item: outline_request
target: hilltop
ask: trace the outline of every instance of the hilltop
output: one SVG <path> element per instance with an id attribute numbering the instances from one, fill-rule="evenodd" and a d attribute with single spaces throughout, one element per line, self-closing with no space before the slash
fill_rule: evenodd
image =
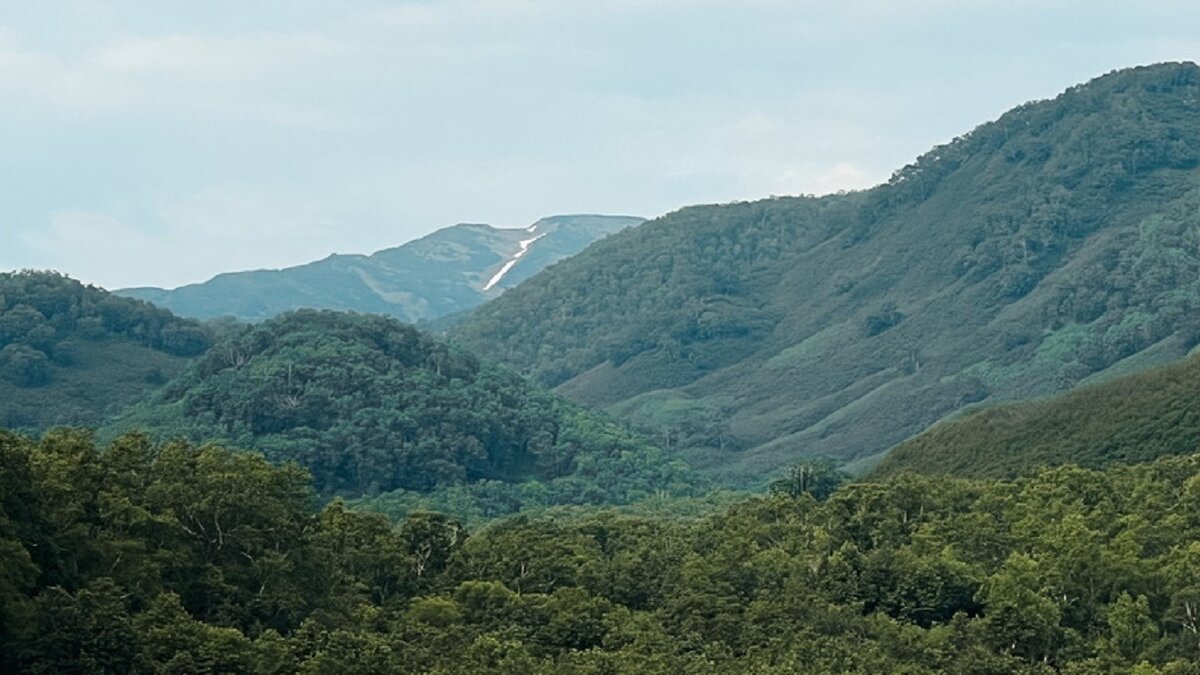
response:
<path id="1" fill-rule="evenodd" d="M 0 427 L 36 432 L 58 425 L 99 425 L 110 415 L 156 389 L 182 370 L 189 360 L 206 350 L 213 338 L 211 327 L 176 317 L 143 301 L 119 297 L 52 272 L 0 273 Z"/>
<path id="2" fill-rule="evenodd" d="M 325 496 L 363 497 L 395 492 L 392 502 L 451 490 L 465 501 L 450 508 L 516 510 L 528 505 L 614 503 L 659 493 L 691 493 L 694 486 L 686 468 L 634 434 L 533 384 L 508 369 L 491 364 L 389 317 L 300 309 L 246 328 L 221 340 L 160 391 L 125 412 L 102 433 L 110 437 L 126 430 L 145 430 L 162 439 L 183 437 L 198 442 L 219 442 L 262 452 L 275 463 L 297 462 L 312 472 L 316 488 Z"/>

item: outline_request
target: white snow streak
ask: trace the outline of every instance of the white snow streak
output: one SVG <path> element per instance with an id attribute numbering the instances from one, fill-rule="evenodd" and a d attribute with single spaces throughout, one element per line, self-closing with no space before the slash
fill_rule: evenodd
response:
<path id="1" fill-rule="evenodd" d="M 526 252 L 531 244 L 547 234 L 543 233 L 528 239 L 519 241 L 519 250 L 514 254 L 513 258 L 505 263 L 500 269 L 483 288 L 483 291 L 488 291 L 498 283 L 511 269 Z M 532 232 L 536 225 L 526 229 Z"/>

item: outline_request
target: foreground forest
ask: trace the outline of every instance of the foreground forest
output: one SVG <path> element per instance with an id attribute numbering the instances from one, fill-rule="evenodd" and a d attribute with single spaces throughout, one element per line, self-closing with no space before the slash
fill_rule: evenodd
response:
<path id="1" fill-rule="evenodd" d="M 447 516 L 415 512 L 394 528 L 386 517 L 349 510 L 339 499 L 319 507 L 309 476 L 295 465 L 274 466 L 256 454 L 180 443 L 154 445 L 141 435 L 125 436 L 100 449 L 86 432 L 62 430 L 36 441 L 0 433 L 0 668 L 20 672 L 597 673 L 849 672 L 866 673 L 1197 673 L 1200 647 L 1200 457 L 1187 457 L 1097 471 L 1071 467 L 1045 470 L 1015 481 L 922 478 L 913 475 L 840 487 L 822 501 L 788 484 L 696 523 L 598 513 L 577 520 L 511 519 L 472 533 Z"/>

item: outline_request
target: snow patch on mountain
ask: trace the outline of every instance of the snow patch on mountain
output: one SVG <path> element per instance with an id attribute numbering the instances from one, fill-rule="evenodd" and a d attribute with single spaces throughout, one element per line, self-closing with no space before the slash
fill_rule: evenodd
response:
<path id="1" fill-rule="evenodd" d="M 519 241 L 519 249 L 510 260 L 505 263 L 483 288 L 483 291 L 488 291 L 501 281 L 502 279 L 528 250 L 531 245 L 536 241 L 548 233 L 542 233 L 531 238 Z M 536 224 L 526 229 L 531 232 L 535 230 L 537 226 Z"/>

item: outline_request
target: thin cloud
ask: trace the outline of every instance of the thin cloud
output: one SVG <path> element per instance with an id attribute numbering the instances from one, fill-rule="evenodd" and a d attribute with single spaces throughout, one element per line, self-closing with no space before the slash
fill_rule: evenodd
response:
<path id="1" fill-rule="evenodd" d="M 330 109 L 326 102 L 305 94 L 305 86 L 295 87 L 296 95 L 285 84 L 295 72 L 320 69 L 321 64 L 343 58 L 349 50 L 338 41 L 316 34 L 261 32 L 230 37 L 197 35 L 170 35 L 127 37 L 72 57 L 20 47 L 11 40 L 0 41 L 0 91 L 5 90 L 32 114 L 41 109 L 84 118 L 155 114 L 171 110 L 200 115 L 311 129 L 337 129 L 361 125 L 364 116 Z"/>
<path id="2" fill-rule="evenodd" d="M 125 74 L 169 76 L 173 78 L 220 82 L 253 80 L 294 68 L 303 68 L 308 61 L 335 56 L 345 49 L 336 41 L 318 34 L 253 33 L 231 37 L 186 34 L 128 37 L 96 50 L 85 57 L 82 67 L 92 66 L 102 70 Z"/>
<path id="3" fill-rule="evenodd" d="M 924 151 L 1027 99 L 1046 96 L 1112 68 L 1199 52 L 1190 30 L 1200 10 L 1184 3 L 1146 2 L 1131 10 L 1069 1 L 953 3 L 949 0 L 824 2 L 781 0 L 446 0 L 438 2 L 228 3 L 222 11 L 184 7 L 154 11 L 119 3 L 61 10 L 37 3 L 7 14 L 0 35 L 0 179 L 6 203 L 3 255 L 15 264 L 55 267 L 112 285 L 183 283 L 235 268 L 289 265 L 337 251 L 369 252 L 462 220 L 519 226 L 555 212 L 629 212 L 652 216 L 692 203 L 858 188 L 877 182 Z"/>
<path id="4" fill-rule="evenodd" d="M 342 247 L 338 224 L 323 213 L 323 206 L 301 195 L 261 187 L 257 189 L 227 187 L 212 188 L 163 204 L 153 217 L 154 227 L 141 227 L 104 212 L 65 210 L 53 214 L 47 226 L 21 235 L 21 241 L 35 260 L 45 261 L 82 279 L 112 288 L 152 284 L 170 285 L 205 280 L 217 272 L 228 269 L 279 267 L 307 262 Z M 137 261 L 124 269 L 113 269 L 113 259 Z"/>

